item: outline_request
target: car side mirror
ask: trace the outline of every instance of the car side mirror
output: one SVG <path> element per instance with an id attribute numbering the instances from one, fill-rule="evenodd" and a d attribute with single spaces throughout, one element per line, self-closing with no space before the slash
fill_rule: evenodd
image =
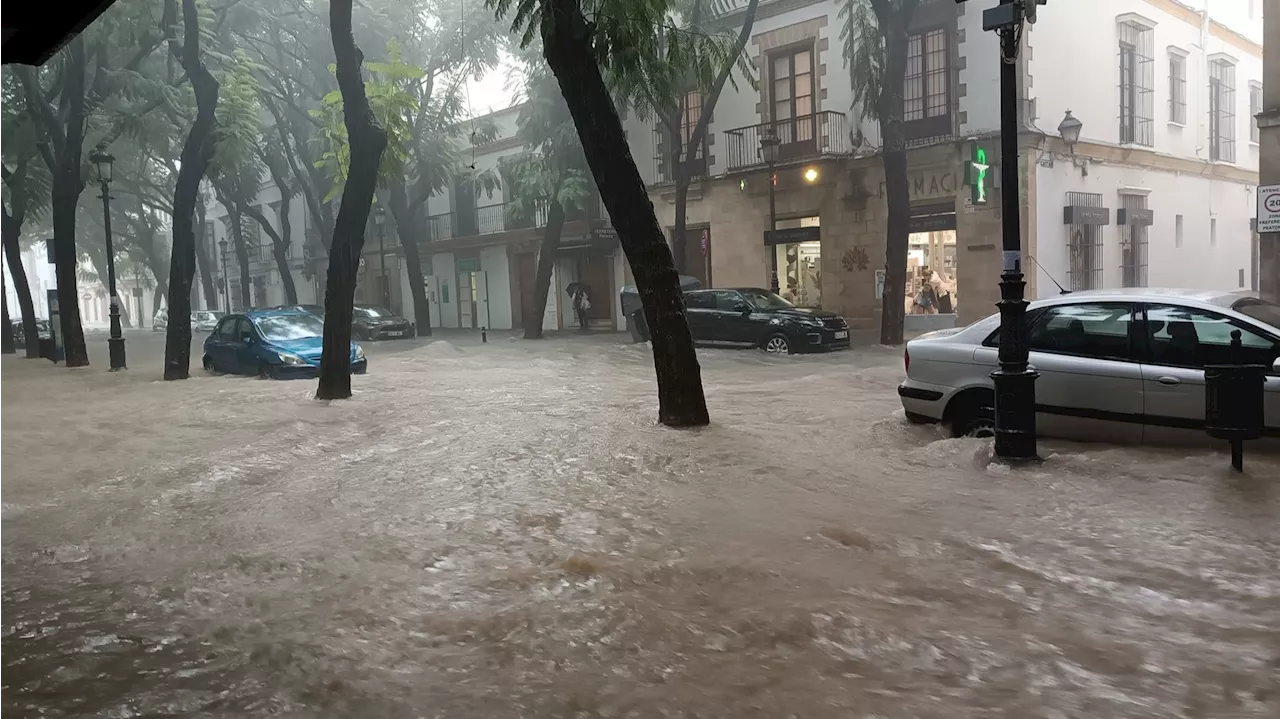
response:
<path id="1" fill-rule="evenodd" d="M 1280 374 L 1280 356 L 1273 363 L 1272 370 Z"/>
<path id="2" fill-rule="evenodd" d="M 248 345 L 253 344 L 253 336 L 248 334 L 242 335 L 242 343 Z"/>
<path id="3" fill-rule="evenodd" d="M 739 312 L 744 314 L 748 314 L 752 311 L 751 306 L 747 303 L 741 301 L 734 305 L 735 310 Z"/>

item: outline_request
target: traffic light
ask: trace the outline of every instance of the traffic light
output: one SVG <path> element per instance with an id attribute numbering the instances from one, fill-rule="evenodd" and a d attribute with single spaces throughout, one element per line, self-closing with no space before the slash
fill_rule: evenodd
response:
<path id="1" fill-rule="evenodd" d="M 971 204 L 976 205 L 985 205 L 987 201 L 987 192 L 990 164 L 986 150 L 975 142 L 970 144 L 970 156 L 965 165 L 965 182 L 970 186 L 971 196 Z"/>

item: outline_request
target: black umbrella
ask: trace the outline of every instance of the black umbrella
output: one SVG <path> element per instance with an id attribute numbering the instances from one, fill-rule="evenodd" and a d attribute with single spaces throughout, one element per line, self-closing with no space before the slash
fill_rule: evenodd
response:
<path id="1" fill-rule="evenodd" d="M 580 290 L 589 294 L 589 286 L 584 283 L 578 282 L 571 282 L 566 287 L 566 293 L 570 296 L 572 296 Z"/>

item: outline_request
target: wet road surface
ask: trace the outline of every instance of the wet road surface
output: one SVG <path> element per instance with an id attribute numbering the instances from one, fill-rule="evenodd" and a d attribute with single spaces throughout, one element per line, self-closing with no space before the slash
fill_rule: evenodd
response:
<path id="1" fill-rule="evenodd" d="M 1273 717 L 1280 715 L 1280 462 L 1250 456 L 1245 477 L 1231 476 L 1223 454 L 1046 444 L 1042 466 L 1019 471 L 989 464 L 989 444 L 905 423 L 893 390 L 901 375 L 900 351 L 881 348 L 810 357 L 770 357 L 755 352 L 703 351 L 703 368 L 714 425 L 694 432 L 659 428 L 648 351 L 613 336 L 525 343 L 502 337 L 377 345 L 354 400 L 326 405 L 310 399 L 315 385 L 200 375 L 184 383 L 159 382 L 160 339 L 130 336 L 130 372 L 73 371 L 6 356 L 3 366 L 3 710 L 6 716 L 694 717 L 918 717 L 922 718 Z"/>

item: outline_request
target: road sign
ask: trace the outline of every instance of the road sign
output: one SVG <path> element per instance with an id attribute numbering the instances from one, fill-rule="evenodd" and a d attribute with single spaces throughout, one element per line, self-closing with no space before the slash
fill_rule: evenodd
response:
<path id="1" fill-rule="evenodd" d="M 1258 186 L 1257 195 L 1258 199 L 1257 214 L 1257 233 L 1273 233 L 1280 232 L 1280 185 Z"/>

